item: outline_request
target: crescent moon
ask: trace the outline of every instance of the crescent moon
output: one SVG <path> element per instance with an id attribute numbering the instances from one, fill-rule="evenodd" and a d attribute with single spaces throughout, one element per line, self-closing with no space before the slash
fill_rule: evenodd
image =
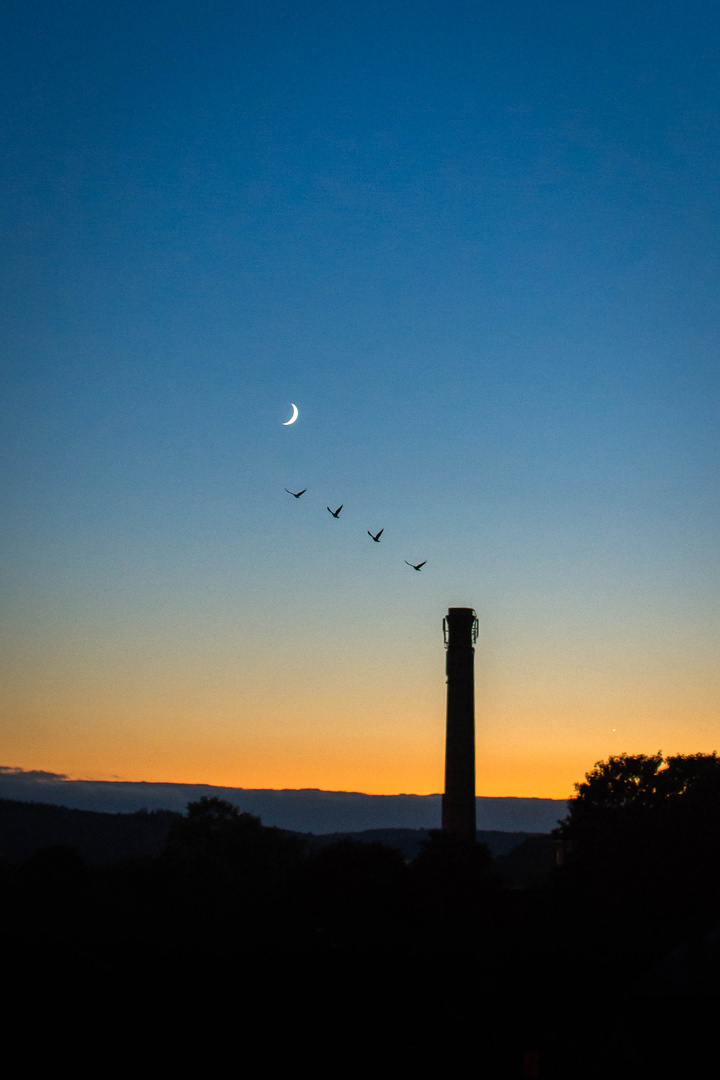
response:
<path id="1" fill-rule="evenodd" d="M 288 421 L 283 423 L 283 426 L 288 426 L 294 423 L 298 416 L 298 410 L 295 404 L 291 403 L 293 411 L 293 415 Z"/>

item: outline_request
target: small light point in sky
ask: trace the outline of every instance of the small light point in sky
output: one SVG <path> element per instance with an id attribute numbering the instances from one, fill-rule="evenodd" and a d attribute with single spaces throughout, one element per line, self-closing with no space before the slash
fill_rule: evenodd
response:
<path id="1" fill-rule="evenodd" d="M 283 422 L 283 426 L 288 426 L 292 424 L 297 420 L 298 414 L 298 410 L 295 404 L 291 403 L 293 413 L 291 417 L 287 422 Z"/>

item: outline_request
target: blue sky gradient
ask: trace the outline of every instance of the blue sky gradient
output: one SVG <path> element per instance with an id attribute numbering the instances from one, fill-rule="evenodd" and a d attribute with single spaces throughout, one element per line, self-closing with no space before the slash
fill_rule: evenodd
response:
<path id="1" fill-rule="evenodd" d="M 183 2 L 48 5 L 26 0 L 4 7 L 2 281 L 5 707 L 10 765 L 89 777 L 423 793 L 441 789 L 444 679 L 440 621 L 449 604 L 478 609 L 478 793 L 564 797 L 595 760 L 614 752 L 698 752 L 716 749 L 718 686 L 720 120 L 718 11 L 708 3 L 511 3 Z M 287 429 L 291 400 L 301 416 Z M 324 510 L 345 503 L 338 522 Z M 416 575 L 403 560 L 428 564 Z"/>

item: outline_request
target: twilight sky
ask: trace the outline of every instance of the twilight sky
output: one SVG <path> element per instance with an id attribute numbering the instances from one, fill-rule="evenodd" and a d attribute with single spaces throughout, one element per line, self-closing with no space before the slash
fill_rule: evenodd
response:
<path id="1" fill-rule="evenodd" d="M 112 6 L 89 0 L 7 0 L 0 19 L 4 47 L 0 331 L 3 359 L 2 764 L 92 778 L 423 794 L 442 790 L 445 691 L 441 620 L 449 605 L 474 606 L 481 622 L 476 658 L 478 794 L 564 797 L 597 759 L 626 752 L 707 752 L 719 748 L 720 318 L 720 14 L 710 0 L 601 2 L 590 9 L 572 0 L 364 0 L 120 0 Z M 337 522 L 324 508 L 346 504 Z"/>

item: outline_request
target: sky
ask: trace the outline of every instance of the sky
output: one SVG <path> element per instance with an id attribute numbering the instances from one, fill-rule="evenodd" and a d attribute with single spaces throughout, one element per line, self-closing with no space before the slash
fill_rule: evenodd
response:
<path id="1" fill-rule="evenodd" d="M 425 794 L 442 790 L 445 696 L 442 619 L 449 606 L 474 607 L 480 621 L 475 663 L 478 795 L 566 798 L 596 761 L 617 753 L 697 753 L 720 749 L 719 531 L 720 13 L 712 3 L 523 1 L 292 0 L 6 2 L 3 9 L 0 331 L 2 354 L 2 765 L 92 779 Z"/>

